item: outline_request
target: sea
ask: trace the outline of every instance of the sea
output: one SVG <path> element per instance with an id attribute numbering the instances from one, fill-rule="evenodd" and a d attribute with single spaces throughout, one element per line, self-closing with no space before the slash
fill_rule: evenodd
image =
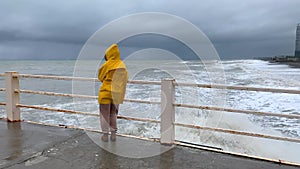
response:
<path id="1" fill-rule="evenodd" d="M 286 65 L 270 63 L 266 61 L 256 60 L 196 61 L 168 60 L 130 60 L 125 62 L 128 68 L 130 80 L 157 81 L 164 79 L 173 79 L 177 82 L 189 83 L 210 84 L 218 83 L 224 85 L 268 88 L 300 90 L 300 69 L 290 67 Z M 283 114 L 300 115 L 300 94 L 294 94 L 215 89 L 180 86 L 176 86 L 175 99 L 176 103 L 219 107 L 266 112 L 277 114 Z M 175 122 L 179 123 L 228 129 L 283 137 L 300 138 L 300 119 L 286 118 L 233 113 L 229 112 L 175 107 Z M 176 126 L 175 140 L 219 148 L 228 151 L 293 162 L 300 163 L 300 143 L 281 141 L 262 138 L 235 135 Z M 0 74 L 10 71 L 16 71 L 22 74 L 65 76 L 77 76 L 79 71 L 92 71 L 86 77 L 97 78 L 97 68 L 102 64 L 98 61 L 85 61 L 84 65 L 88 67 L 96 62 L 98 67 L 93 66 L 89 69 L 80 68 L 77 60 L 19 60 L 17 61 L 0 61 Z M 20 89 L 61 93 L 77 93 L 97 96 L 101 82 L 86 82 L 91 84 L 76 85 L 79 82 L 48 79 L 20 78 Z M 21 108 L 21 118 L 26 121 L 32 121 L 53 124 L 69 125 L 100 130 L 100 122 L 98 117 L 63 113 Z M 21 93 L 19 103 L 24 104 L 73 110 L 91 113 L 100 114 L 97 99 L 74 99 L 66 97 L 50 96 Z M 151 138 L 160 138 L 160 124 L 123 120 L 119 119 L 118 128 L 119 133 Z M 120 107 L 119 115 L 160 120 L 161 104 L 150 104 L 125 102 Z M 161 85 L 135 84 L 127 84 L 126 99 L 154 101 L 161 101 Z M 0 118 L 6 118 L 5 106 L 0 106 Z M 0 88 L 5 88 L 5 78 L 0 76 Z M 5 93 L 0 91 L 0 102 L 5 102 Z"/>

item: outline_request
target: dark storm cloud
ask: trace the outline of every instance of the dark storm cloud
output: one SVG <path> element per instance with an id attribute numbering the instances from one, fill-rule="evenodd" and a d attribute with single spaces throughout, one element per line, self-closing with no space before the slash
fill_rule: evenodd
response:
<path id="1" fill-rule="evenodd" d="M 261 56 L 270 56 L 284 54 L 293 54 L 295 37 L 295 31 L 296 25 L 300 20 L 300 0 L 267 0 L 263 1 L 259 0 L 247 0 L 243 1 L 233 0 L 229 0 L 181 1 L 177 0 L 171 1 L 112 1 L 108 0 L 102 1 L 90 0 L 92 1 L 76 0 L 72 0 L 62 1 L 54 0 L 50 2 L 45 1 L 29 0 L 25 1 L 19 0 L 1 0 L 0 5 L 0 59 L 31 58 L 48 58 L 63 59 L 76 58 L 85 41 L 96 31 L 103 26 L 113 20 L 126 15 L 139 12 L 165 12 L 182 17 L 193 23 L 199 28 L 208 36 L 215 46 L 221 58 L 249 58 Z M 150 25 L 146 20 L 140 25 L 124 25 L 124 27 L 132 27 Z M 171 27 L 170 31 L 184 31 L 180 25 Z M 156 22 L 154 26 L 160 25 Z"/>

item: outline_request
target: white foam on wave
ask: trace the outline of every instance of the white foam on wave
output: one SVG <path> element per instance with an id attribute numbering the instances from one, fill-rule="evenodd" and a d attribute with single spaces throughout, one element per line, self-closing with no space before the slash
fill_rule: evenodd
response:
<path id="1" fill-rule="evenodd" d="M 179 127 L 177 127 L 176 134 L 176 139 L 179 140 L 207 146 L 222 148 L 223 150 L 253 155 L 275 159 L 278 159 L 296 162 L 300 163 L 300 160 L 296 157 L 299 157 L 299 143 L 288 143 L 284 141 L 279 141 L 273 140 L 254 137 L 233 135 L 231 134 L 223 134 L 219 132 L 204 131 L 195 129 L 190 129 Z M 282 133 L 271 128 L 264 128 L 249 120 L 249 115 L 236 115 L 227 113 L 223 113 L 218 123 L 218 124 L 211 123 L 216 119 L 215 115 L 211 115 L 204 117 L 194 116 L 190 116 L 189 117 L 190 113 L 187 109 L 185 113 L 177 114 L 177 119 L 184 119 L 182 123 L 220 128 L 228 129 L 247 132 L 253 133 L 257 133 L 276 136 L 285 137 Z M 207 122 L 209 118 L 212 118 L 210 125 Z M 212 111 L 211 114 L 214 114 L 218 112 Z M 285 153 L 288 151 L 290 153 Z"/>

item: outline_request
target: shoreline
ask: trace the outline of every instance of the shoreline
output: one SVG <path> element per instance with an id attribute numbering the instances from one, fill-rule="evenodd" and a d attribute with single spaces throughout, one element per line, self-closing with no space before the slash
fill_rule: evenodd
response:
<path id="1" fill-rule="evenodd" d="M 299 70 L 300 66 L 300 61 L 279 61 L 267 60 L 268 62 L 272 64 L 276 64 L 287 65 L 292 68 L 298 68 Z"/>

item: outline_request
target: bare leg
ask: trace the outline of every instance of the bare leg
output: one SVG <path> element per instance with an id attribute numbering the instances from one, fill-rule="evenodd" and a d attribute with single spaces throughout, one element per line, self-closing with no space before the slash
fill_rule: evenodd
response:
<path id="1" fill-rule="evenodd" d="M 102 136 L 102 140 L 104 141 L 108 141 L 108 136 L 110 120 L 110 113 L 111 105 L 109 104 L 100 104 L 100 120 L 102 132 L 105 134 Z"/>
<path id="2" fill-rule="evenodd" d="M 119 105 L 115 104 L 111 104 L 110 109 L 110 121 L 111 131 L 117 131 L 117 119 L 118 109 Z"/>
<path id="3" fill-rule="evenodd" d="M 110 115 L 110 119 L 111 135 L 111 140 L 114 141 L 116 140 L 117 124 L 117 117 L 119 105 L 115 104 L 111 104 L 110 111 L 111 112 Z"/>

